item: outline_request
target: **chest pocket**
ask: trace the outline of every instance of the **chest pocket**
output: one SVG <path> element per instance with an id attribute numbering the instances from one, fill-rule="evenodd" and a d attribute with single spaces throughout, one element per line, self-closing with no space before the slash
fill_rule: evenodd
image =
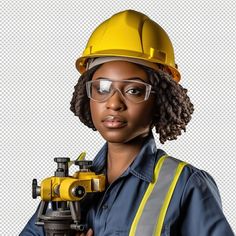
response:
<path id="1" fill-rule="evenodd" d="M 144 195 L 134 219 L 128 236 L 170 236 L 170 230 L 167 225 L 163 225 L 168 207 L 171 199 L 178 180 L 181 173 L 183 169 L 187 164 L 171 157 L 165 155 L 161 157 L 156 165 L 154 173 L 154 181 L 150 183 Z"/>

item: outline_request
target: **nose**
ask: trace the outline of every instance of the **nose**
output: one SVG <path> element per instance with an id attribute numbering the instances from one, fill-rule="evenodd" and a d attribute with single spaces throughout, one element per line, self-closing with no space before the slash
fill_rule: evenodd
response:
<path id="1" fill-rule="evenodd" d="M 124 99 L 120 91 L 116 89 L 113 94 L 109 98 L 106 102 L 106 105 L 107 109 L 111 109 L 117 111 L 121 111 L 126 109 L 126 104 Z"/>

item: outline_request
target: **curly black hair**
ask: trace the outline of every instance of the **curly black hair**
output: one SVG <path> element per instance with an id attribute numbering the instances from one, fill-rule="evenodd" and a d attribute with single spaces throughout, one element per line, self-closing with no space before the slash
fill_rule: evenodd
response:
<path id="1" fill-rule="evenodd" d="M 187 90 L 174 80 L 170 72 L 165 66 L 159 65 L 159 71 L 153 70 L 144 66 L 140 65 L 146 72 L 148 76 L 150 84 L 151 84 L 156 92 L 156 97 L 154 109 L 153 127 L 155 127 L 156 133 L 159 133 L 159 140 L 163 145 L 165 141 L 177 139 L 177 136 L 181 135 L 182 130 L 186 131 L 186 126 L 189 122 L 191 120 L 191 116 L 194 110 L 193 104 L 191 103 L 190 99 L 187 94 Z M 89 101 L 86 91 L 86 82 L 92 79 L 92 77 L 95 72 L 101 65 L 98 65 L 87 71 L 82 74 L 79 79 L 78 82 L 74 88 L 74 92 L 72 97 L 70 109 L 81 121 L 83 123 L 90 128 L 96 130 L 93 124 L 91 116 Z"/>

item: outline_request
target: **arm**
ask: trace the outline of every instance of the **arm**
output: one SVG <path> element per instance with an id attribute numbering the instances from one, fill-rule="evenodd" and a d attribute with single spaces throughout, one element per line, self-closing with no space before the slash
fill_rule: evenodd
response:
<path id="1" fill-rule="evenodd" d="M 36 212 L 31 218 L 26 225 L 22 231 L 19 235 L 20 236 L 42 236 L 46 235 L 44 233 L 43 227 L 35 225 L 37 213 L 37 210 Z"/>
<path id="2" fill-rule="evenodd" d="M 201 171 L 197 171 L 192 174 L 187 182 L 182 196 L 181 205 L 181 235 L 202 236 L 233 236 L 234 234 L 222 211 L 221 201 L 218 189 L 213 179 L 205 172 Z"/>

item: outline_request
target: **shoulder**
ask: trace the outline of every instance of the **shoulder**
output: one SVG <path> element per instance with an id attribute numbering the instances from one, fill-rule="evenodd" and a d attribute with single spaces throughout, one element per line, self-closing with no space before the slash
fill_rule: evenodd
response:
<path id="1" fill-rule="evenodd" d="M 189 164 L 184 168 L 183 172 L 180 177 L 180 181 L 184 182 L 184 183 L 181 202 L 183 204 L 184 201 L 191 196 L 194 197 L 199 198 L 199 200 L 204 199 L 212 198 L 217 204 L 221 209 L 221 201 L 219 191 L 216 183 L 213 177 L 207 172 Z"/>
<path id="2" fill-rule="evenodd" d="M 178 180 L 177 187 L 178 189 L 178 185 L 181 185 L 182 191 L 183 195 L 185 191 L 190 188 L 202 188 L 202 189 L 206 188 L 210 188 L 212 192 L 216 192 L 217 195 L 218 193 L 218 189 L 215 181 L 211 175 L 206 171 L 200 169 L 186 162 L 168 155 L 167 153 L 160 149 L 158 149 L 157 152 L 157 158 L 156 163 L 163 157 L 168 156 L 169 162 L 172 163 L 176 163 L 172 166 L 176 166 L 184 164 L 184 168 L 181 171 L 181 173 Z"/>
<path id="3" fill-rule="evenodd" d="M 165 168 L 168 170 L 172 169 L 172 172 L 175 171 L 175 175 L 177 175 L 178 169 L 177 167 L 182 165 L 177 181 L 174 192 L 172 197 L 175 199 L 175 202 L 179 202 L 180 205 L 183 205 L 185 202 L 190 200 L 190 198 L 200 200 L 209 198 L 208 199 L 212 198 L 217 204 L 221 209 L 221 201 L 219 191 L 216 183 L 212 176 L 209 173 L 183 161 L 167 155 L 163 150 L 157 150 L 157 160 L 161 160 L 162 157 L 169 156 L 165 160 L 166 163 L 169 162 L 169 168 Z"/>
<path id="4" fill-rule="evenodd" d="M 204 199 L 210 199 L 214 201 L 216 205 L 220 208 L 222 207 L 221 200 L 218 188 L 216 183 L 212 176 L 207 172 L 196 167 L 181 160 L 168 155 L 162 150 L 158 148 L 157 153 L 157 163 L 161 161 L 162 157 L 169 156 L 165 159 L 164 163 L 170 163 L 168 168 L 165 169 L 172 171 L 169 174 L 175 170 L 175 174 L 174 179 L 176 176 L 178 171 L 178 167 L 182 165 L 179 172 L 178 176 L 175 180 L 177 179 L 172 198 L 171 202 L 175 204 L 175 207 L 181 208 L 183 205 L 201 201 Z"/>
<path id="5" fill-rule="evenodd" d="M 190 188 L 199 188 L 203 190 L 207 188 L 209 188 L 213 193 L 218 194 L 219 194 L 218 190 L 217 185 L 214 179 L 207 171 L 203 170 L 200 169 L 192 165 L 174 157 L 170 156 L 162 150 L 158 148 L 157 153 L 157 160 L 160 160 L 160 158 L 166 156 L 170 159 L 170 163 L 175 163 L 175 166 L 182 165 L 184 166 L 181 171 L 178 181 L 181 185 L 183 189 L 183 194 Z"/>
<path id="6" fill-rule="evenodd" d="M 170 221 L 174 214 L 178 223 L 181 227 L 181 235 L 216 235 L 233 235 L 232 231 L 223 213 L 220 194 L 216 183 L 213 178 L 208 172 L 199 169 L 191 165 L 186 165 L 183 170 L 179 178 L 172 200 L 172 206 L 175 210 L 170 216 Z"/>
<path id="7" fill-rule="evenodd" d="M 221 209 L 221 201 L 219 191 L 216 183 L 213 177 L 206 171 L 200 169 L 190 164 L 186 164 L 183 169 L 179 177 L 175 192 L 178 192 L 179 198 L 180 196 L 180 200 L 181 206 L 185 201 L 190 199 L 190 197 L 198 199 L 200 202 L 203 198 L 204 199 L 212 198 L 217 204 Z M 176 160 L 180 163 L 182 163 L 182 161 L 177 159 L 173 159 Z"/>

